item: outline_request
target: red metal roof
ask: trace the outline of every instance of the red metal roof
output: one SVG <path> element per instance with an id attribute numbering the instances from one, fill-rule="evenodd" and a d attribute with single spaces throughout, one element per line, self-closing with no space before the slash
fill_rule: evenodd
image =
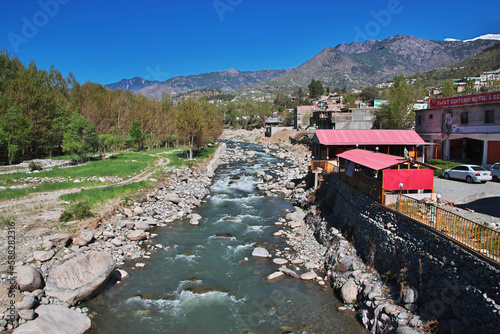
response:
<path id="1" fill-rule="evenodd" d="M 316 130 L 314 141 L 324 145 L 405 145 L 426 145 L 425 141 L 413 130 Z"/>
<path id="2" fill-rule="evenodd" d="M 341 153 L 336 156 L 350 161 L 363 166 L 376 170 L 380 170 L 388 168 L 399 164 L 405 162 L 409 160 L 401 157 L 370 151 L 358 149 L 354 149 Z"/>

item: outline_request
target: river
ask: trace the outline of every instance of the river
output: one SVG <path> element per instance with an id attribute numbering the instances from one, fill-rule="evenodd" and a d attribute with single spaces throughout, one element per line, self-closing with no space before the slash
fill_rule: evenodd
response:
<path id="1" fill-rule="evenodd" d="M 264 152 L 260 146 L 244 143 L 227 143 L 257 152 L 256 162 L 252 164 L 247 161 L 232 162 L 218 167 L 207 201 L 195 211 L 203 217 L 200 225 L 192 226 L 186 220 L 169 223 L 168 227 L 154 230 L 159 235 L 152 243 L 164 245 L 162 249 L 154 250 L 144 269 L 132 270 L 133 263 L 126 264 L 124 268 L 132 275 L 120 284 L 116 284 L 85 304 L 91 311 L 96 328 L 92 333 L 281 333 L 285 332 L 302 333 L 366 333 L 365 328 L 355 319 L 354 313 L 337 310 L 342 304 L 333 296 L 333 292 L 313 282 L 308 282 L 286 276 L 269 282 L 265 277 L 279 268 L 269 259 L 251 257 L 252 249 L 257 245 L 264 247 L 272 254 L 274 249 L 287 247 L 282 239 L 273 235 L 279 228 L 273 224 L 293 206 L 282 197 L 265 197 L 254 187 L 258 181 L 255 174 L 260 170 L 268 172 L 274 164 L 281 161 Z"/>

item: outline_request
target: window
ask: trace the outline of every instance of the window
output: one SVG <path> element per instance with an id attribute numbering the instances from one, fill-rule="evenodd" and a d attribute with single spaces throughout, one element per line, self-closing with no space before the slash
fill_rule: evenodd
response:
<path id="1" fill-rule="evenodd" d="M 468 124 L 468 112 L 462 112 L 461 115 L 461 124 Z"/>
<path id="2" fill-rule="evenodd" d="M 429 119 L 433 119 L 433 114 L 429 114 Z"/>
<path id="3" fill-rule="evenodd" d="M 492 123 L 496 122 L 494 120 L 494 110 L 486 110 L 485 113 L 485 123 Z"/>
<path id="4" fill-rule="evenodd" d="M 417 125 L 421 125 L 422 117 L 423 116 L 419 115 L 417 117 Z"/>

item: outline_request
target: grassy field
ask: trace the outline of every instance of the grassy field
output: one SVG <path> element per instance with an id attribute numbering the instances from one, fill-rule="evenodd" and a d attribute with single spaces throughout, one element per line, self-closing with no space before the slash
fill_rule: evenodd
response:
<path id="1" fill-rule="evenodd" d="M 46 192 L 75 188 L 91 188 L 64 195 L 60 198 L 71 203 L 82 202 L 93 207 L 103 203 L 108 199 L 126 196 L 145 188 L 150 181 L 133 182 L 122 185 L 108 184 L 97 181 L 82 181 L 75 184 L 74 180 L 83 178 L 96 177 L 117 177 L 125 181 L 145 171 L 152 172 L 151 176 L 156 178 L 165 176 L 162 166 L 158 166 L 160 159 L 167 160 L 166 167 L 179 167 L 183 165 L 191 166 L 211 157 L 218 145 L 214 145 L 199 152 L 195 161 L 187 161 L 185 151 L 188 147 L 163 148 L 137 152 L 124 151 L 116 153 L 104 160 L 90 161 L 84 164 L 66 168 L 57 168 L 37 173 L 17 173 L 0 175 L 0 186 L 6 187 L 20 185 L 16 180 L 32 177 L 47 178 L 67 178 L 67 182 L 48 183 L 34 183 L 25 188 L 0 190 L 0 200 L 10 200 L 24 197 L 33 193 Z M 72 156 L 65 156 L 66 160 Z"/>

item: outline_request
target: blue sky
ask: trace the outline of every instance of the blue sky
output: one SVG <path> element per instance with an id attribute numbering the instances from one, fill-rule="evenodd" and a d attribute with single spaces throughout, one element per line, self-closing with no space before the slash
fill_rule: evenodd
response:
<path id="1" fill-rule="evenodd" d="M 39 68 L 48 69 L 52 64 L 65 75 L 72 71 L 80 82 L 91 81 L 105 84 L 137 76 L 155 80 L 162 80 L 181 75 L 189 75 L 235 68 L 241 71 L 252 70 L 291 68 L 300 65 L 328 46 L 369 39 L 384 39 L 390 36 L 401 34 L 436 40 L 452 37 L 463 40 L 489 33 L 500 33 L 500 1 L 471 1 L 457 0 L 452 3 L 447 1 L 407 0 L 359 1 L 288 0 L 186 0 L 182 1 L 156 0 L 131 1 L 127 0 L 18 0 L 14 1 L 0 0 L 0 48 L 18 56 L 26 65 L 32 58 Z"/>

